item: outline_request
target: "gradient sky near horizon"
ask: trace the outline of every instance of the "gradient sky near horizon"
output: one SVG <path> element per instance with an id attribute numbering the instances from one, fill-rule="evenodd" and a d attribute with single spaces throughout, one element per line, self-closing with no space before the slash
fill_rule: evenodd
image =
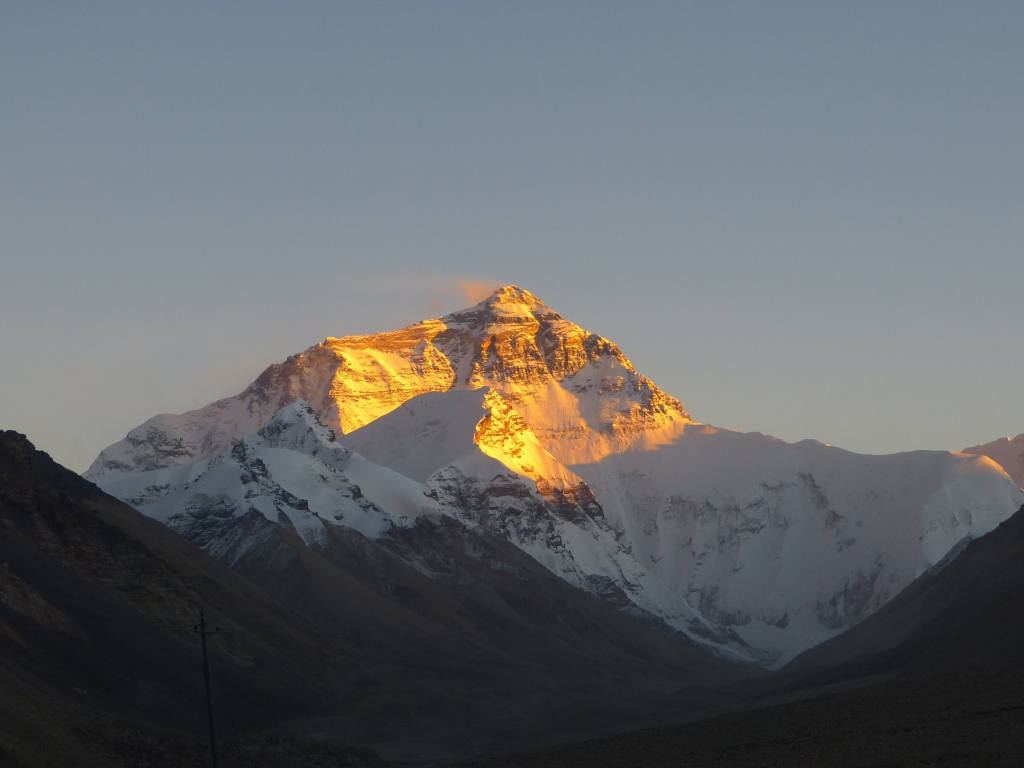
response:
<path id="1" fill-rule="evenodd" d="M 17 3 L 0 0 L 0 428 L 19 430 L 72 469 L 83 471 L 100 450 L 155 413 L 184 411 L 238 392 L 264 368 L 327 337 L 394 329 L 474 302 L 490 287 L 513 282 L 530 290 L 567 318 L 616 341 L 640 370 L 681 401 L 697 421 L 789 439 L 813 438 L 865 453 L 958 448 L 1024 432 L 1022 331 L 1024 238 L 1024 2 L 331 2 Z"/>

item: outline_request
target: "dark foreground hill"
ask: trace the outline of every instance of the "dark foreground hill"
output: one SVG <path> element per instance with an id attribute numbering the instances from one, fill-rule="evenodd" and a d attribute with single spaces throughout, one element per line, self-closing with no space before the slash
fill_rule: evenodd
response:
<path id="1" fill-rule="evenodd" d="M 308 702 L 329 695 L 320 672 L 342 661 L 315 627 L 167 529 L 149 521 L 35 450 L 23 436 L 9 432 L 0 434 L 0 764 L 10 766 L 204 765 L 209 758 L 203 738 L 205 719 L 201 656 L 192 629 L 201 610 L 223 631 L 214 643 L 218 712 L 226 735 L 235 736 L 312 712 Z M 368 766 L 379 763 L 373 753 L 340 749 L 335 756 Z M 300 744 L 250 742 L 251 749 L 303 751 Z"/>
<path id="2" fill-rule="evenodd" d="M 344 528 L 317 553 L 282 526 L 241 518 L 238 535 L 260 540 L 230 567 L 37 452 L 23 435 L 0 432 L 0 766 L 205 765 L 205 716 L 201 656 L 192 628 L 201 612 L 223 632 L 211 642 L 218 718 L 226 742 L 224 766 L 375 765 L 374 750 L 391 761 L 419 764 L 531 748 L 691 717 L 716 699 L 706 690 L 750 674 L 750 670 L 725 663 L 665 632 L 568 585 L 508 543 L 452 523 L 423 521 L 392 546 L 409 548 L 403 558 Z M 218 554 L 231 562 L 230 548 Z M 667 708 L 663 695 L 675 691 Z"/>
<path id="3" fill-rule="evenodd" d="M 751 709 L 680 726 L 639 732 L 486 762 L 492 768 L 601 767 L 818 765 L 825 766 L 935 765 L 956 766 L 1020 765 L 1024 760 L 1024 515 L 1023 509 L 991 533 L 971 543 L 946 568 L 923 576 L 881 610 L 841 635 L 802 654 L 776 676 L 731 687 L 730 696 L 720 689 L 723 709 Z"/>

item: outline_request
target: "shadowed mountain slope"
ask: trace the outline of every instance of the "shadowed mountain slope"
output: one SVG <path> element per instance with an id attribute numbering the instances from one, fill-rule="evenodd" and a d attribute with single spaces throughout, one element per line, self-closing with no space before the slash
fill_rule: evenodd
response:
<path id="1" fill-rule="evenodd" d="M 1024 508 L 991 533 L 971 543 L 948 565 L 918 579 L 886 606 L 846 632 L 807 651 L 774 676 L 719 690 L 721 710 L 734 712 L 685 725 L 641 731 L 529 754 L 513 755 L 478 764 L 491 768 L 620 767 L 811 765 L 846 766 L 908 765 L 1017 766 L 1024 744 Z"/>
<path id="2" fill-rule="evenodd" d="M 613 732 L 625 724 L 663 723 L 667 712 L 643 703 L 654 693 L 688 688 L 699 701 L 699 688 L 738 678 L 750 670 L 725 663 L 682 641 L 663 626 L 649 625 L 567 584 L 510 543 L 446 519 L 423 519 L 391 536 L 387 549 L 349 528 L 332 527 L 318 551 L 308 548 L 294 531 L 253 514 L 232 519 L 249 545 L 229 568 L 156 521 L 147 518 L 54 463 L 15 432 L 0 435 L 0 702 L 6 713 L 0 735 L 5 764 L 30 765 L 81 751 L 80 765 L 110 765 L 141 749 L 152 766 L 176 764 L 174 754 L 200 744 L 205 724 L 200 654 L 191 629 L 200 610 L 225 632 L 212 641 L 218 718 L 225 738 L 297 737 L 329 746 L 345 741 L 372 747 L 389 759 L 418 764 Z M 99 722 L 138 733 L 132 739 L 103 742 Z M 166 737 L 176 746 L 164 759 L 150 747 Z M 228 545 L 221 557 L 234 558 Z"/>
<path id="3" fill-rule="evenodd" d="M 828 668 L 830 678 L 898 673 L 902 676 L 932 673 L 972 665 L 1024 662 L 1024 507 L 989 534 L 969 543 L 957 557 L 945 567 L 920 577 L 890 603 L 849 631 L 800 655 L 786 669 L 788 674 L 809 673 L 817 668 Z"/>
<path id="4" fill-rule="evenodd" d="M 318 711 L 312 703 L 329 694 L 321 673 L 342 660 L 317 628 L 163 526 L 144 517 L 58 465 L 15 432 L 0 433 L 0 705 L 5 711 L 0 742 L 4 765 L 70 764 L 119 765 L 134 748 L 132 739 L 121 738 L 105 745 L 101 733 L 143 727 L 170 739 L 168 759 L 191 748 L 201 760 L 205 753 L 201 738 L 206 726 L 201 654 L 192 628 L 201 610 L 223 632 L 211 642 L 218 717 L 223 734 L 229 737 Z"/>

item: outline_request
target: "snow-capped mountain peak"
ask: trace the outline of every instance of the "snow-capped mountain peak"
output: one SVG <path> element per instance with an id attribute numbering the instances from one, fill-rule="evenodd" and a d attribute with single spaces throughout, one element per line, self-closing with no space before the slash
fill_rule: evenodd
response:
<path id="1" fill-rule="evenodd" d="M 564 319 L 532 294 L 515 286 L 506 286 L 473 307 L 389 333 L 331 338 L 268 368 L 240 394 L 181 415 L 161 414 L 132 430 L 124 440 L 104 450 L 85 474 L 90 480 L 112 473 L 152 470 L 210 457 L 268 423 L 278 411 L 298 399 L 307 401 L 320 421 L 341 436 L 374 421 L 422 393 L 490 388 L 500 392 L 531 426 L 541 445 L 562 464 L 590 461 L 633 447 L 649 447 L 670 442 L 691 420 L 681 404 L 636 370 L 615 344 Z"/>
<path id="2" fill-rule="evenodd" d="M 852 625 L 881 606 L 920 574 L 952 558 L 963 543 L 988 532 L 1022 506 L 1024 494 L 993 461 L 944 451 L 865 457 L 809 440 L 793 445 L 767 436 L 732 432 L 693 423 L 681 404 L 639 373 L 613 342 L 572 324 L 521 287 L 506 286 L 473 307 L 386 333 L 329 339 L 268 369 L 241 394 L 185 414 L 156 416 L 101 453 L 85 476 L 146 513 L 171 525 L 229 561 L 241 550 L 238 521 L 264 519 L 293 529 L 313 547 L 327 525 L 342 525 L 378 539 L 428 511 L 507 538 L 567 581 L 725 652 L 775 665 Z"/>

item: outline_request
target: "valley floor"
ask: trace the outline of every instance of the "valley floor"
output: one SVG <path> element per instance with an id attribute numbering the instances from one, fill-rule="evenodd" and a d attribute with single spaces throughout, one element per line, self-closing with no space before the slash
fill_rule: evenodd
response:
<path id="1" fill-rule="evenodd" d="M 197 735 L 160 729 L 118 718 L 39 693 L 0 668 L 0 765 L 4 768 L 207 768 L 211 763 L 208 740 Z M 387 768 L 371 750 L 343 745 L 312 744 L 293 739 L 280 739 L 251 736 L 222 743 L 219 750 L 219 765 L 224 768 Z"/>
<path id="2" fill-rule="evenodd" d="M 640 731 L 604 739 L 462 765 L 466 768 L 620 768 L 799 766 L 1020 766 L 1024 760 L 1024 666 L 971 668 L 924 679 L 895 681 L 719 717 L 685 725 Z"/>

